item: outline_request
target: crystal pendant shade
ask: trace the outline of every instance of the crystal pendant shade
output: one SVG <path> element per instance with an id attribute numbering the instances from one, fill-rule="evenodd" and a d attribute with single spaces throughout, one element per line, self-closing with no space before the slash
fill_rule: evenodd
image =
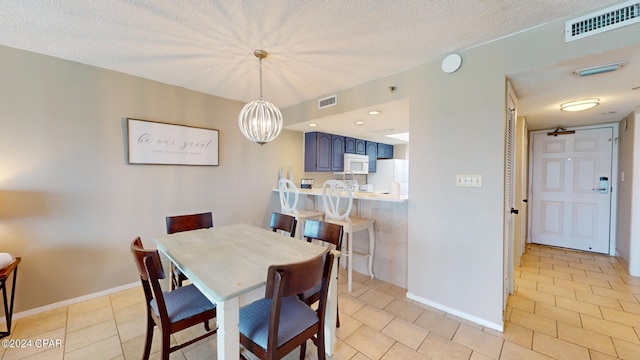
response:
<path id="1" fill-rule="evenodd" d="M 262 145 L 275 139 L 280 133 L 282 126 L 282 116 L 280 110 L 275 106 L 269 102 L 261 99 L 262 100 L 256 100 L 246 104 L 241 111 L 238 119 L 240 130 L 245 137 L 252 141 Z"/>
<path id="2" fill-rule="evenodd" d="M 276 106 L 262 98 L 262 59 L 267 57 L 268 53 L 263 50 L 255 50 L 254 55 L 260 59 L 260 99 L 246 104 L 241 111 L 238 117 L 238 124 L 243 135 L 248 139 L 261 145 L 271 141 L 278 136 L 282 128 L 282 115 L 280 111 Z"/>

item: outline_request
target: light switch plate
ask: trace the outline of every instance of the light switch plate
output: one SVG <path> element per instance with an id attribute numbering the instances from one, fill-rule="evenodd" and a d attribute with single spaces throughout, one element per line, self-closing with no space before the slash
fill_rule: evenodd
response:
<path id="1" fill-rule="evenodd" d="M 482 187 L 482 175 L 476 174 L 457 174 L 455 179 L 457 188 L 458 187 Z"/>

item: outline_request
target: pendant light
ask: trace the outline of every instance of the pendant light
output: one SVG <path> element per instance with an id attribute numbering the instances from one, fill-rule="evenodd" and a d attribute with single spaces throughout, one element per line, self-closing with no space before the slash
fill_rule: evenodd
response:
<path id="1" fill-rule="evenodd" d="M 248 139 L 262 145 L 275 139 L 279 134 L 282 128 L 282 115 L 279 109 L 274 105 L 267 101 L 263 100 L 262 81 L 262 60 L 268 56 L 268 52 L 264 50 L 255 50 L 254 55 L 259 58 L 260 68 L 260 99 L 246 104 L 241 111 L 238 117 L 238 124 L 243 135 Z"/>

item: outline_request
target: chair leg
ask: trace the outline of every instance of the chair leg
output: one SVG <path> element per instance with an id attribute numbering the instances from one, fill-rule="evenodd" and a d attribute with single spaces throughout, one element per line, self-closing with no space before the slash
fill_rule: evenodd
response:
<path id="1" fill-rule="evenodd" d="M 318 360 L 325 360 L 325 350 L 324 335 L 320 333 L 324 332 L 324 329 L 319 329 L 319 333 L 317 335 L 317 341 L 316 343 L 318 356 Z"/>
<path id="2" fill-rule="evenodd" d="M 170 334 L 164 334 L 163 332 L 162 337 L 162 343 L 161 356 L 162 360 L 169 360 L 170 350 Z"/>
<path id="3" fill-rule="evenodd" d="M 368 228 L 370 244 L 369 250 L 368 267 L 369 272 L 371 279 L 374 279 L 373 266 L 373 262 L 375 246 L 375 236 L 374 227 L 372 223 Z"/>
<path id="4" fill-rule="evenodd" d="M 149 359 L 152 342 L 154 326 L 154 323 L 152 319 L 148 317 L 147 320 L 147 327 L 145 341 L 145 345 L 144 347 L 142 359 L 144 360 L 148 360 Z"/>
<path id="5" fill-rule="evenodd" d="M 353 232 L 350 228 L 348 232 L 347 256 L 348 282 L 348 292 L 352 292 L 352 282 L 353 260 Z"/>
<path id="6" fill-rule="evenodd" d="M 301 344 L 300 349 L 300 354 L 299 358 L 300 360 L 304 360 L 305 359 L 306 349 L 306 340 L 305 342 Z"/>

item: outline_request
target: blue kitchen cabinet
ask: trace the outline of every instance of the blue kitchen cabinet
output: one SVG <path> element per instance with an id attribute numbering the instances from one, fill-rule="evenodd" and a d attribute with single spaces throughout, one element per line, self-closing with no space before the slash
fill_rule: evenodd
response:
<path id="1" fill-rule="evenodd" d="M 357 139 L 349 137 L 345 137 L 345 153 L 349 153 L 354 154 L 356 153 L 356 141 Z"/>
<path id="2" fill-rule="evenodd" d="M 345 137 L 337 135 L 331 135 L 331 171 L 344 171 L 344 164 L 345 142 Z"/>
<path id="3" fill-rule="evenodd" d="M 331 167 L 332 159 L 332 136 L 333 135 L 319 132 L 309 132 L 305 134 L 305 153 L 304 155 L 305 163 L 304 167 L 306 172 L 315 172 L 332 171 Z"/>
<path id="4" fill-rule="evenodd" d="M 377 154 L 377 159 L 392 159 L 393 157 L 393 145 L 381 143 L 378 143 Z"/>
<path id="5" fill-rule="evenodd" d="M 378 144 L 379 143 L 366 141 L 365 143 L 366 149 L 366 154 L 369 158 L 369 172 L 376 172 L 376 165 Z"/>

